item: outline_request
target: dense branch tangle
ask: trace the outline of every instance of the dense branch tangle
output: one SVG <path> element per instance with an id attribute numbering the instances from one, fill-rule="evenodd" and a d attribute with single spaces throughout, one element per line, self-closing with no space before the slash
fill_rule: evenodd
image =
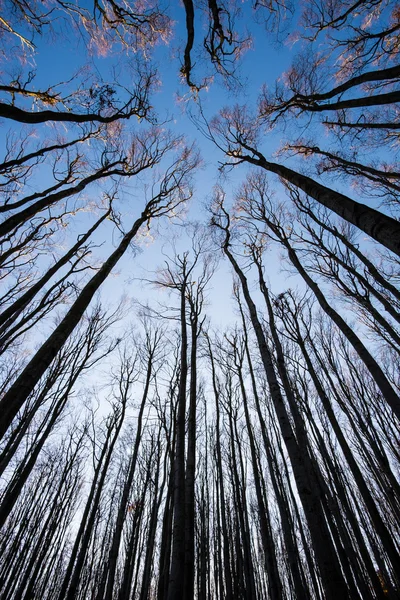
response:
<path id="1" fill-rule="evenodd" d="M 301 52 L 272 95 L 264 90 L 255 116 L 248 107 L 227 108 L 208 126 L 207 135 L 227 157 L 223 171 L 240 164 L 250 170 L 235 196 L 216 187 L 209 226 L 170 223 L 193 195 L 192 176 L 200 161 L 196 150 L 157 121 L 150 92 L 158 79 L 148 59 L 158 38 L 168 44 L 173 22 L 157 2 L 95 0 L 92 13 L 85 3 L 15 1 L 6 4 L 0 22 L 1 44 L 13 39 L 17 68 L 0 82 L 0 116 L 13 126 L 0 169 L 1 216 L 0 378 L 0 524 L 0 594 L 3 600 L 291 600 L 395 600 L 399 597 L 400 549 L 399 423 L 400 297 L 398 286 L 399 223 L 376 205 L 377 198 L 396 208 L 399 172 L 392 143 L 398 130 L 398 10 L 382 0 L 306 1 L 302 7 Z M 215 72 L 238 93 L 237 64 L 249 41 L 245 20 L 254 8 L 232 2 L 184 2 L 181 8 L 184 42 L 178 62 L 188 105 L 194 107 Z M 30 58 L 41 38 L 64 35 L 79 32 L 78 46 L 104 54 L 115 69 L 105 77 L 99 58 L 61 83 L 37 79 Z M 162 240 L 162 267 L 148 277 L 150 302 L 118 302 L 122 284 L 139 296 L 136 241 L 159 230 L 165 222 L 174 243 Z M 269 29 L 283 25 L 291 6 L 273 0 L 254 3 L 255 16 Z M 263 145 L 283 123 L 290 134 L 277 159 L 268 160 Z M 218 326 L 227 315 L 230 280 L 223 263 L 233 270 L 233 313 L 230 326 Z M 353 192 L 332 189 L 331 174 L 358 182 Z M 214 303 L 219 315 L 207 309 L 213 281 L 227 293 Z M 274 280 L 279 252 L 288 275 Z M 370 196 L 373 206 L 352 199 L 356 192 Z M 143 248 L 143 263 L 148 274 L 152 254 Z M 160 75 L 171 57 L 160 53 Z M 328 136 L 319 136 L 320 121 L 328 123 Z M 304 173 L 298 157 L 313 158 Z M 358 229 L 375 238 L 376 245 L 361 238 Z"/>

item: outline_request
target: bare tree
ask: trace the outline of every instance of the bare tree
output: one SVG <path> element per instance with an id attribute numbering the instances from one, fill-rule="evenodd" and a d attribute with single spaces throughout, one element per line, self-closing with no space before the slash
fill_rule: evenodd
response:
<path id="1" fill-rule="evenodd" d="M 54 358 L 57 352 L 64 344 L 78 323 L 96 292 L 127 249 L 142 225 L 149 223 L 151 219 L 163 216 L 175 209 L 191 195 L 188 180 L 198 161 L 197 155 L 186 148 L 167 171 L 159 186 L 159 190 L 147 203 L 139 218 L 135 221 L 132 227 L 124 236 L 118 247 L 103 264 L 99 270 L 84 287 L 73 305 L 45 343 L 41 347 L 2 399 L 3 414 L 2 418 L 1 433 L 3 435 L 35 386 Z"/>

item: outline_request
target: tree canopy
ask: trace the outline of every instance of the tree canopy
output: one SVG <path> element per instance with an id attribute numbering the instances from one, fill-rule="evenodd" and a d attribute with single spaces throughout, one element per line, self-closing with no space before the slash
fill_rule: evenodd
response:
<path id="1" fill-rule="evenodd" d="M 399 182 L 400 5 L 384 0 L 219 1 L 85 0 L 1 0 L 0 5 L 0 283 L 0 597 L 5 600 L 290 600 L 377 600 L 400 598 L 400 395 Z"/>

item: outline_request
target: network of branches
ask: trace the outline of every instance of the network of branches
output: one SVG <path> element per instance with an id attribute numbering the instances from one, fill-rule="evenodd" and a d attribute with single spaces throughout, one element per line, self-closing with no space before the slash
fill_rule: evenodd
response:
<path id="1" fill-rule="evenodd" d="M 44 0 L 0 0 L 0 283 L 0 599 L 5 600 L 390 600 L 400 599 L 400 319 L 399 258 L 400 6 L 388 0 L 219 1 L 171 3 L 154 0 Z M 272 61 L 281 55 L 284 66 L 276 82 L 271 77 Z M 251 88 L 254 63 L 265 82 L 261 89 Z M 164 96 L 173 86 L 182 102 Z M 160 238 L 158 259 L 149 247 Z M 217 100 L 210 110 L 209 90 Z M 159 108 L 168 102 L 169 116 Z"/>

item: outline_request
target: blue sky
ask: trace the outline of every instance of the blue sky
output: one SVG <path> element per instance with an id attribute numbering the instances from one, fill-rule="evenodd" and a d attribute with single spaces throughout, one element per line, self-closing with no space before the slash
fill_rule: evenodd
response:
<path id="1" fill-rule="evenodd" d="M 175 133 L 187 136 L 189 140 L 195 139 L 202 155 L 203 166 L 196 175 L 195 194 L 187 210 L 187 219 L 197 221 L 207 219 L 204 208 L 211 196 L 213 187 L 219 180 L 217 165 L 224 156 L 212 143 L 201 135 L 187 115 L 187 107 L 196 110 L 189 95 L 187 87 L 179 82 L 179 60 L 176 56 L 177 48 L 182 48 L 185 42 L 184 15 L 183 5 L 178 5 L 172 11 L 172 17 L 175 23 L 175 34 L 168 47 L 162 44 L 155 49 L 155 60 L 159 68 L 161 85 L 153 95 L 152 102 L 160 120 L 169 119 L 168 127 Z M 228 90 L 218 79 L 206 90 L 200 92 L 202 106 L 207 118 L 211 118 L 224 106 L 233 102 L 255 107 L 263 82 L 272 82 L 289 64 L 291 51 L 288 45 L 276 45 L 272 36 L 268 35 L 263 26 L 252 23 L 249 17 L 247 25 L 255 31 L 252 47 L 244 54 L 238 76 L 246 83 L 236 90 Z M 140 242 L 141 250 L 134 259 L 130 252 L 120 262 L 113 277 L 103 285 L 102 295 L 106 303 L 118 301 L 118 296 L 125 294 L 137 296 L 143 301 L 147 297 L 155 299 L 157 293 L 147 285 L 138 284 L 138 278 L 149 277 L 148 273 L 157 269 L 163 262 L 162 251 L 169 246 L 168 238 L 172 235 L 175 240 L 179 237 L 179 248 L 183 249 L 191 243 L 186 238 L 185 227 L 179 225 L 174 227 L 161 227 L 152 244 Z M 56 35 L 51 44 L 47 44 L 38 36 L 35 40 L 37 50 L 30 66 L 38 71 L 35 84 L 38 88 L 69 80 L 87 62 L 106 78 L 110 67 L 114 65 L 118 48 L 106 58 L 86 53 L 82 42 L 75 36 L 70 38 Z M 216 325 L 223 325 L 236 319 L 230 307 L 231 274 L 229 266 L 222 259 L 219 269 L 210 286 L 210 312 Z M 232 193 L 244 177 L 246 169 L 241 167 L 232 171 L 224 184 Z M 112 247 L 108 238 L 109 233 L 105 227 L 96 237 L 103 246 L 96 251 L 99 257 L 108 255 Z M 286 284 L 287 274 L 279 275 L 278 258 L 270 272 L 271 282 L 280 288 Z M 123 201 L 119 207 L 122 213 L 126 212 L 127 225 L 134 217 L 131 202 Z M 74 219 L 77 231 L 84 231 L 88 215 L 82 213 Z M 201 78 L 201 65 L 193 54 L 194 78 Z M 273 151 L 279 141 L 273 134 L 270 143 L 264 143 L 264 149 Z M 117 68 L 120 68 L 121 83 L 129 88 L 130 82 L 124 75 L 124 67 L 117 62 Z M 96 194 L 95 187 L 84 194 L 88 199 Z M 197 38 L 204 33 L 200 25 L 197 31 Z M 68 246 L 68 237 L 65 242 Z"/>
<path id="2" fill-rule="evenodd" d="M 188 110 L 195 114 L 197 106 L 186 85 L 179 81 L 180 56 L 185 43 L 185 14 L 182 4 L 171 4 L 171 16 L 174 22 L 174 35 L 167 46 L 161 42 L 154 51 L 154 59 L 159 71 L 160 86 L 153 94 L 152 101 L 159 122 L 167 121 L 166 125 L 173 133 L 185 135 L 189 141 L 195 140 L 203 158 L 203 165 L 195 177 L 195 194 L 187 209 L 187 220 L 205 222 L 208 218 L 204 207 L 210 200 L 214 185 L 219 182 L 218 164 L 224 157 L 211 141 L 202 136 L 188 116 Z M 276 43 L 276 36 L 266 31 L 265 25 L 254 23 L 249 3 L 243 3 L 241 26 L 247 26 L 253 36 L 252 45 L 242 57 L 237 76 L 243 85 L 228 90 L 217 76 L 208 88 L 201 91 L 199 96 L 205 116 L 210 120 L 225 105 L 242 104 L 254 111 L 263 84 L 273 85 L 275 80 L 288 68 L 299 43 L 292 45 L 286 32 L 281 35 L 282 44 Z M 106 57 L 87 52 L 83 41 L 76 35 L 57 34 L 57 24 L 52 39 L 35 37 L 37 52 L 29 60 L 26 68 L 38 71 L 34 86 L 44 88 L 69 79 L 87 64 L 106 80 L 112 67 L 116 68 L 120 84 L 130 88 L 131 80 L 125 64 L 127 53 L 118 46 Z M 175 225 L 163 225 L 153 237 L 153 242 L 140 240 L 141 249 L 134 258 L 131 252 L 125 255 L 115 270 L 115 274 L 102 286 L 102 296 L 106 302 L 118 302 L 121 295 L 138 296 L 142 302 L 148 297 L 156 300 L 157 294 L 153 288 L 138 283 L 141 277 L 150 278 L 149 274 L 164 263 L 163 250 L 169 248 L 169 239 L 179 240 L 177 248 L 183 250 L 190 246 L 185 227 L 179 222 Z M 229 265 L 221 258 L 218 274 L 211 281 L 209 296 L 211 305 L 209 311 L 216 326 L 231 323 L 236 320 L 230 299 L 232 282 Z M 141 186 L 134 180 L 125 185 L 135 196 L 133 202 L 122 194 L 118 205 L 126 229 L 139 213 L 143 194 Z M 286 287 L 295 287 L 297 279 L 281 271 L 279 256 L 276 252 L 268 261 L 268 274 L 274 293 L 280 293 Z M 110 227 L 105 225 L 94 238 L 102 246 L 95 251 L 99 259 L 107 257 L 118 240 L 118 235 L 110 236 Z M 66 248 L 76 234 L 85 231 L 88 222 L 93 220 L 93 215 L 81 211 L 73 220 L 74 225 L 66 232 L 63 242 Z M 229 199 L 245 177 L 247 168 L 242 165 L 230 171 L 223 183 Z M 272 155 L 280 145 L 285 134 L 278 129 L 262 136 L 262 150 L 268 156 Z M 206 72 L 195 48 L 193 55 L 193 77 L 198 83 Z M 93 186 L 81 196 L 86 203 L 99 194 L 100 188 Z M 201 46 L 201 38 L 204 34 L 203 24 L 198 21 L 195 42 Z M 37 127 L 38 135 L 53 125 Z M 42 170 L 37 185 L 43 186 L 44 176 Z M 60 124 L 55 128 L 62 133 L 64 125 Z M 143 123 L 134 127 L 141 128 L 147 125 Z M 71 89 L 77 81 L 72 80 Z"/>

